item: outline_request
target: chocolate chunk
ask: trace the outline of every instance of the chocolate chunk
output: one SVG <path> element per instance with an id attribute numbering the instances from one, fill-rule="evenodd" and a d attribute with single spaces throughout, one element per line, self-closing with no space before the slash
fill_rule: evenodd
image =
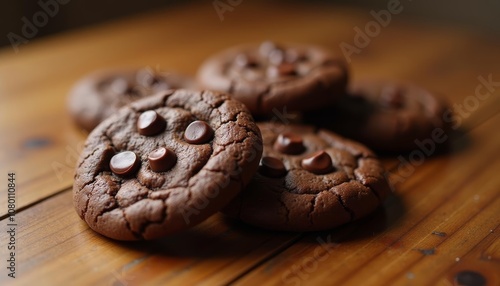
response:
<path id="1" fill-rule="evenodd" d="M 283 63 L 278 66 L 269 66 L 267 71 L 267 75 L 272 78 L 280 77 L 285 76 L 292 76 L 297 75 L 297 72 L 294 64 L 287 63 Z"/>
<path id="2" fill-rule="evenodd" d="M 324 151 L 317 151 L 309 156 L 309 157 L 303 159 L 301 163 L 303 168 L 315 174 L 325 174 L 331 172 L 333 169 L 332 161 L 330 156 Z"/>
<path id="3" fill-rule="evenodd" d="M 186 129 L 184 135 L 186 142 L 193 144 L 203 144 L 208 142 L 213 138 L 214 132 L 213 130 L 206 122 L 202 121 L 193 121 Z"/>
<path id="4" fill-rule="evenodd" d="M 288 63 L 284 63 L 285 64 L 281 64 L 279 67 L 278 66 L 280 75 L 296 75 L 296 69 L 294 64 Z"/>
<path id="5" fill-rule="evenodd" d="M 139 117 L 137 123 L 137 127 L 138 131 L 141 135 L 150 136 L 156 135 L 164 131 L 166 127 L 166 123 L 165 119 L 154 110 L 150 110 L 142 113 Z"/>
<path id="6" fill-rule="evenodd" d="M 130 151 L 124 151 L 113 156 L 110 161 L 110 167 L 112 172 L 117 175 L 122 176 L 128 176 L 133 174 L 137 170 L 140 165 L 140 161 L 138 157 L 134 152 Z"/>
<path id="7" fill-rule="evenodd" d="M 302 137 L 296 134 L 290 133 L 281 133 L 277 138 L 277 139 L 274 144 L 274 149 L 280 151 L 281 153 L 294 155 L 304 152 L 305 148 Z"/>
<path id="8" fill-rule="evenodd" d="M 279 159 L 272 157 L 262 157 L 259 167 L 258 172 L 267 177 L 271 177 L 275 178 L 282 177 L 286 174 L 286 169 L 282 161 Z"/>
<path id="9" fill-rule="evenodd" d="M 156 172 L 164 172 L 169 170 L 175 165 L 177 161 L 177 157 L 173 151 L 164 147 L 160 147 L 149 154 L 148 158 L 151 169 Z"/>
<path id="10" fill-rule="evenodd" d="M 466 286 L 482 286 L 487 285 L 487 281 L 485 277 L 481 274 L 475 271 L 466 270 L 458 272 L 455 276 L 455 285 Z"/>

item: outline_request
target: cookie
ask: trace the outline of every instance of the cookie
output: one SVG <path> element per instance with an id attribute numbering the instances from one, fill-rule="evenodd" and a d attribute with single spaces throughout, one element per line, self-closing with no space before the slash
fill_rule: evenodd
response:
<path id="1" fill-rule="evenodd" d="M 347 65 L 343 59 L 318 46 L 297 44 L 280 45 L 270 42 L 259 44 L 242 45 L 225 50 L 207 59 L 200 68 L 197 77 L 200 85 L 206 88 L 230 93 L 237 99 L 244 103 L 254 115 L 259 116 L 270 115 L 275 108 L 279 111 L 286 107 L 288 111 L 295 111 L 310 110 L 335 101 L 345 90 L 348 78 Z"/>
<path id="2" fill-rule="evenodd" d="M 287 125 L 275 123 L 258 123 L 263 138 L 264 146 L 263 156 L 257 173 L 244 191 L 239 194 L 224 210 L 226 214 L 258 227 L 274 230 L 293 231 L 312 231 L 325 230 L 364 217 L 377 208 L 390 193 L 390 188 L 386 179 L 383 167 L 372 151 L 358 143 L 341 137 L 331 132 L 306 125 Z"/>
<path id="3" fill-rule="evenodd" d="M 104 121 L 90 133 L 78 163 L 73 187 L 74 205 L 79 216 L 95 231 L 110 238 L 121 240 L 153 239 L 184 230 L 202 221 L 222 208 L 248 183 L 257 169 L 262 150 L 262 139 L 258 128 L 244 105 L 226 95 L 208 91 L 170 90 L 132 103 Z"/>
<path id="4" fill-rule="evenodd" d="M 194 81 L 188 77 L 173 73 L 157 73 L 149 69 L 139 69 L 137 70 L 102 70 L 88 75 L 75 84 L 69 95 L 68 102 L 69 113 L 77 125 L 85 130 L 90 131 L 106 118 L 117 111 L 121 107 L 131 102 L 158 92 L 170 89 L 187 88 L 195 88 Z"/>
<path id="5" fill-rule="evenodd" d="M 444 130 L 448 128 L 443 119 L 447 105 L 433 93 L 413 84 L 379 80 L 366 80 L 353 83 L 345 97 L 341 99 L 334 105 L 310 113 L 305 116 L 306 122 L 329 129 L 342 135 L 364 143 L 369 147 L 377 151 L 389 153 L 410 151 L 416 148 L 415 140 L 429 138 L 435 129 L 440 128 Z"/>

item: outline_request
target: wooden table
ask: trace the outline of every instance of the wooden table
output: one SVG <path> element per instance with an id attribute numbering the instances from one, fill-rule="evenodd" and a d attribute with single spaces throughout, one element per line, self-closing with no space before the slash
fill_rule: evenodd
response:
<path id="1" fill-rule="evenodd" d="M 71 190 L 74 166 L 86 135 L 72 124 L 66 112 L 65 98 L 73 83 L 84 74 L 98 68 L 113 66 L 131 66 L 194 73 L 202 60 L 214 52 L 233 44 L 271 39 L 279 41 L 311 42 L 327 46 L 338 52 L 342 42 L 354 45 L 355 27 L 363 28 L 374 19 L 370 12 L 332 6 L 260 4 L 245 1 L 231 11 L 225 11 L 222 22 L 211 2 L 192 4 L 63 34 L 22 45 L 16 55 L 10 47 L 0 50 L 1 141 L 0 166 L 2 180 L 0 212 L 2 218 L 0 284 L 41 285 L 214 285 L 231 283 L 239 285 L 281 284 L 300 285 L 413 285 L 432 284 L 453 285 L 456 273 L 467 270 L 481 274 L 489 285 L 500 285 L 500 131 L 500 85 L 479 87 L 486 78 L 500 83 L 499 38 L 480 36 L 450 28 L 432 26 L 405 21 L 404 11 L 392 15 L 390 23 L 369 39 L 369 43 L 351 55 L 352 78 L 375 77 L 411 80 L 444 94 L 452 105 L 466 106 L 456 116 L 459 135 L 449 136 L 451 151 L 445 154 L 419 157 L 410 153 L 383 159 L 395 186 L 395 193 L 378 212 L 363 220 L 322 233 L 283 233 L 266 231 L 228 221 L 218 214 L 188 232 L 153 242 L 128 243 L 112 241 L 94 233 L 79 218 L 73 208 Z M 16 279 L 8 278 L 10 227 L 6 223 L 16 223 L 15 241 Z M 8 215 L 8 175 L 15 172 L 16 215 L 13 222 Z"/>

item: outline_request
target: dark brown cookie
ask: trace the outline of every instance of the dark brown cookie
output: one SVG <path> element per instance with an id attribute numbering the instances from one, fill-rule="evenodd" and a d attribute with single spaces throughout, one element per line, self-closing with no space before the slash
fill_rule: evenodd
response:
<path id="1" fill-rule="evenodd" d="M 152 239 L 180 231 L 199 223 L 226 205 L 250 180 L 257 168 L 262 151 L 262 141 L 260 133 L 250 114 L 243 104 L 223 94 L 207 91 L 170 90 L 132 103 L 104 121 L 90 133 L 77 166 L 73 189 L 75 207 L 79 215 L 94 230 L 106 236 L 121 240 Z"/>
<path id="2" fill-rule="evenodd" d="M 337 132 L 342 135 L 361 142 L 369 147 L 381 152 L 404 152 L 417 148 L 414 140 L 430 138 L 434 129 L 440 128 L 446 131 L 447 127 L 443 119 L 447 105 L 432 93 L 422 88 L 412 84 L 378 80 L 366 80 L 353 83 L 345 97 L 339 100 L 336 104 L 310 113 L 305 116 L 306 122 Z"/>
<path id="3" fill-rule="evenodd" d="M 254 115 L 269 115 L 275 108 L 280 111 L 285 107 L 290 111 L 310 110 L 335 101 L 345 90 L 348 78 L 347 66 L 343 59 L 334 55 L 323 48 L 311 45 L 290 44 L 279 46 L 271 42 L 265 42 L 261 44 L 237 46 L 221 52 L 206 60 L 199 70 L 198 75 L 199 84 L 206 88 L 227 92 L 245 104 Z"/>
<path id="4" fill-rule="evenodd" d="M 75 84 L 69 95 L 68 102 L 68 106 L 70 114 L 78 126 L 88 131 L 90 131 L 102 121 L 106 118 L 114 113 L 121 107 L 131 102 L 158 92 L 170 89 L 187 88 L 195 88 L 194 81 L 188 77 L 173 73 L 162 72 L 158 73 L 148 68 L 135 70 L 102 70 L 88 75 Z"/>
<path id="5" fill-rule="evenodd" d="M 244 191 L 223 210 L 228 216 L 236 217 L 247 223 L 260 227 L 273 230 L 298 231 L 312 231 L 328 229 L 365 216 L 377 208 L 390 193 L 390 189 L 384 174 L 384 168 L 372 152 L 361 144 L 343 138 L 328 131 L 315 129 L 314 127 L 305 125 L 289 125 L 266 123 L 259 123 L 264 143 L 264 151 L 258 172 Z"/>

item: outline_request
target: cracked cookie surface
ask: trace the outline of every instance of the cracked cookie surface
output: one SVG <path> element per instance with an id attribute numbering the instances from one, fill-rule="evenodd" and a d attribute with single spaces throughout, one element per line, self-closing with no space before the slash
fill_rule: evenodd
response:
<path id="1" fill-rule="evenodd" d="M 348 78 L 347 65 L 343 59 L 318 46 L 298 44 L 279 45 L 272 42 L 265 42 L 261 44 L 249 44 L 230 48 L 212 56 L 203 63 L 198 72 L 198 82 L 205 88 L 227 92 L 245 104 L 254 115 L 269 115 L 275 108 L 280 110 L 284 107 L 291 111 L 297 111 L 310 110 L 335 101 L 345 90 Z"/>
<path id="2" fill-rule="evenodd" d="M 328 229 L 365 216 L 377 208 L 390 193 L 390 189 L 384 174 L 384 168 L 372 152 L 361 144 L 343 138 L 331 132 L 304 125 L 286 125 L 274 123 L 258 123 L 262 134 L 264 145 L 263 156 L 257 173 L 249 184 L 223 211 L 230 216 L 236 217 L 247 223 L 267 229 L 293 231 L 314 231 Z"/>
<path id="3" fill-rule="evenodd" d="M 307 121 L 323 128 L 327 128 L 344 136 L 361 142 L 376 151 L 391 152 L 403 152 L 412 150 L 418 147 L 415 143 L 416 139 L 422 140 L 434 136 L 433 132 L 447 131 L 448 127 L 444 122 L 444 118 L 447 114 L 447 104 L 434 94 L 418 86 L 408 83 L 379 80 L 361 80 L 353 83 L 348 89 L 348 93 L 334 105 L 313 112 L 305 116 Z"/>
<path id="4" fill-rule="evenodd" d="M 104 121 L 90 133 L 77 165 L 73 189 L 74 195 L 74 205 L 79 216 L 94 230 L 108 237 L 121 240 L 153 239 L 184 230 L 202 221 L 225 206 L 250 180 L 257 168 L 262 151 L 262 141 L 260 133 L 250 114 L 243 104 L 223 94 L 207 91 L 171 90 L 132 103 Z"/>
<path id="5" fill-rule="evenodd" d="M 188 77 L 172 72 L 156 72 L 147 68 L 142 69 L 130 70 L 103 70 L 92 73 L 86 76 L 76 83 L 69 95 L 68 102 L 68 107 L 70 114 L 77 125 L 85 130 L 90 131 L 94 128 L 102 121 L 114 113 L 123 106 L 131 102 L 164 90 L 195 87 L 194 81 Z"/>

